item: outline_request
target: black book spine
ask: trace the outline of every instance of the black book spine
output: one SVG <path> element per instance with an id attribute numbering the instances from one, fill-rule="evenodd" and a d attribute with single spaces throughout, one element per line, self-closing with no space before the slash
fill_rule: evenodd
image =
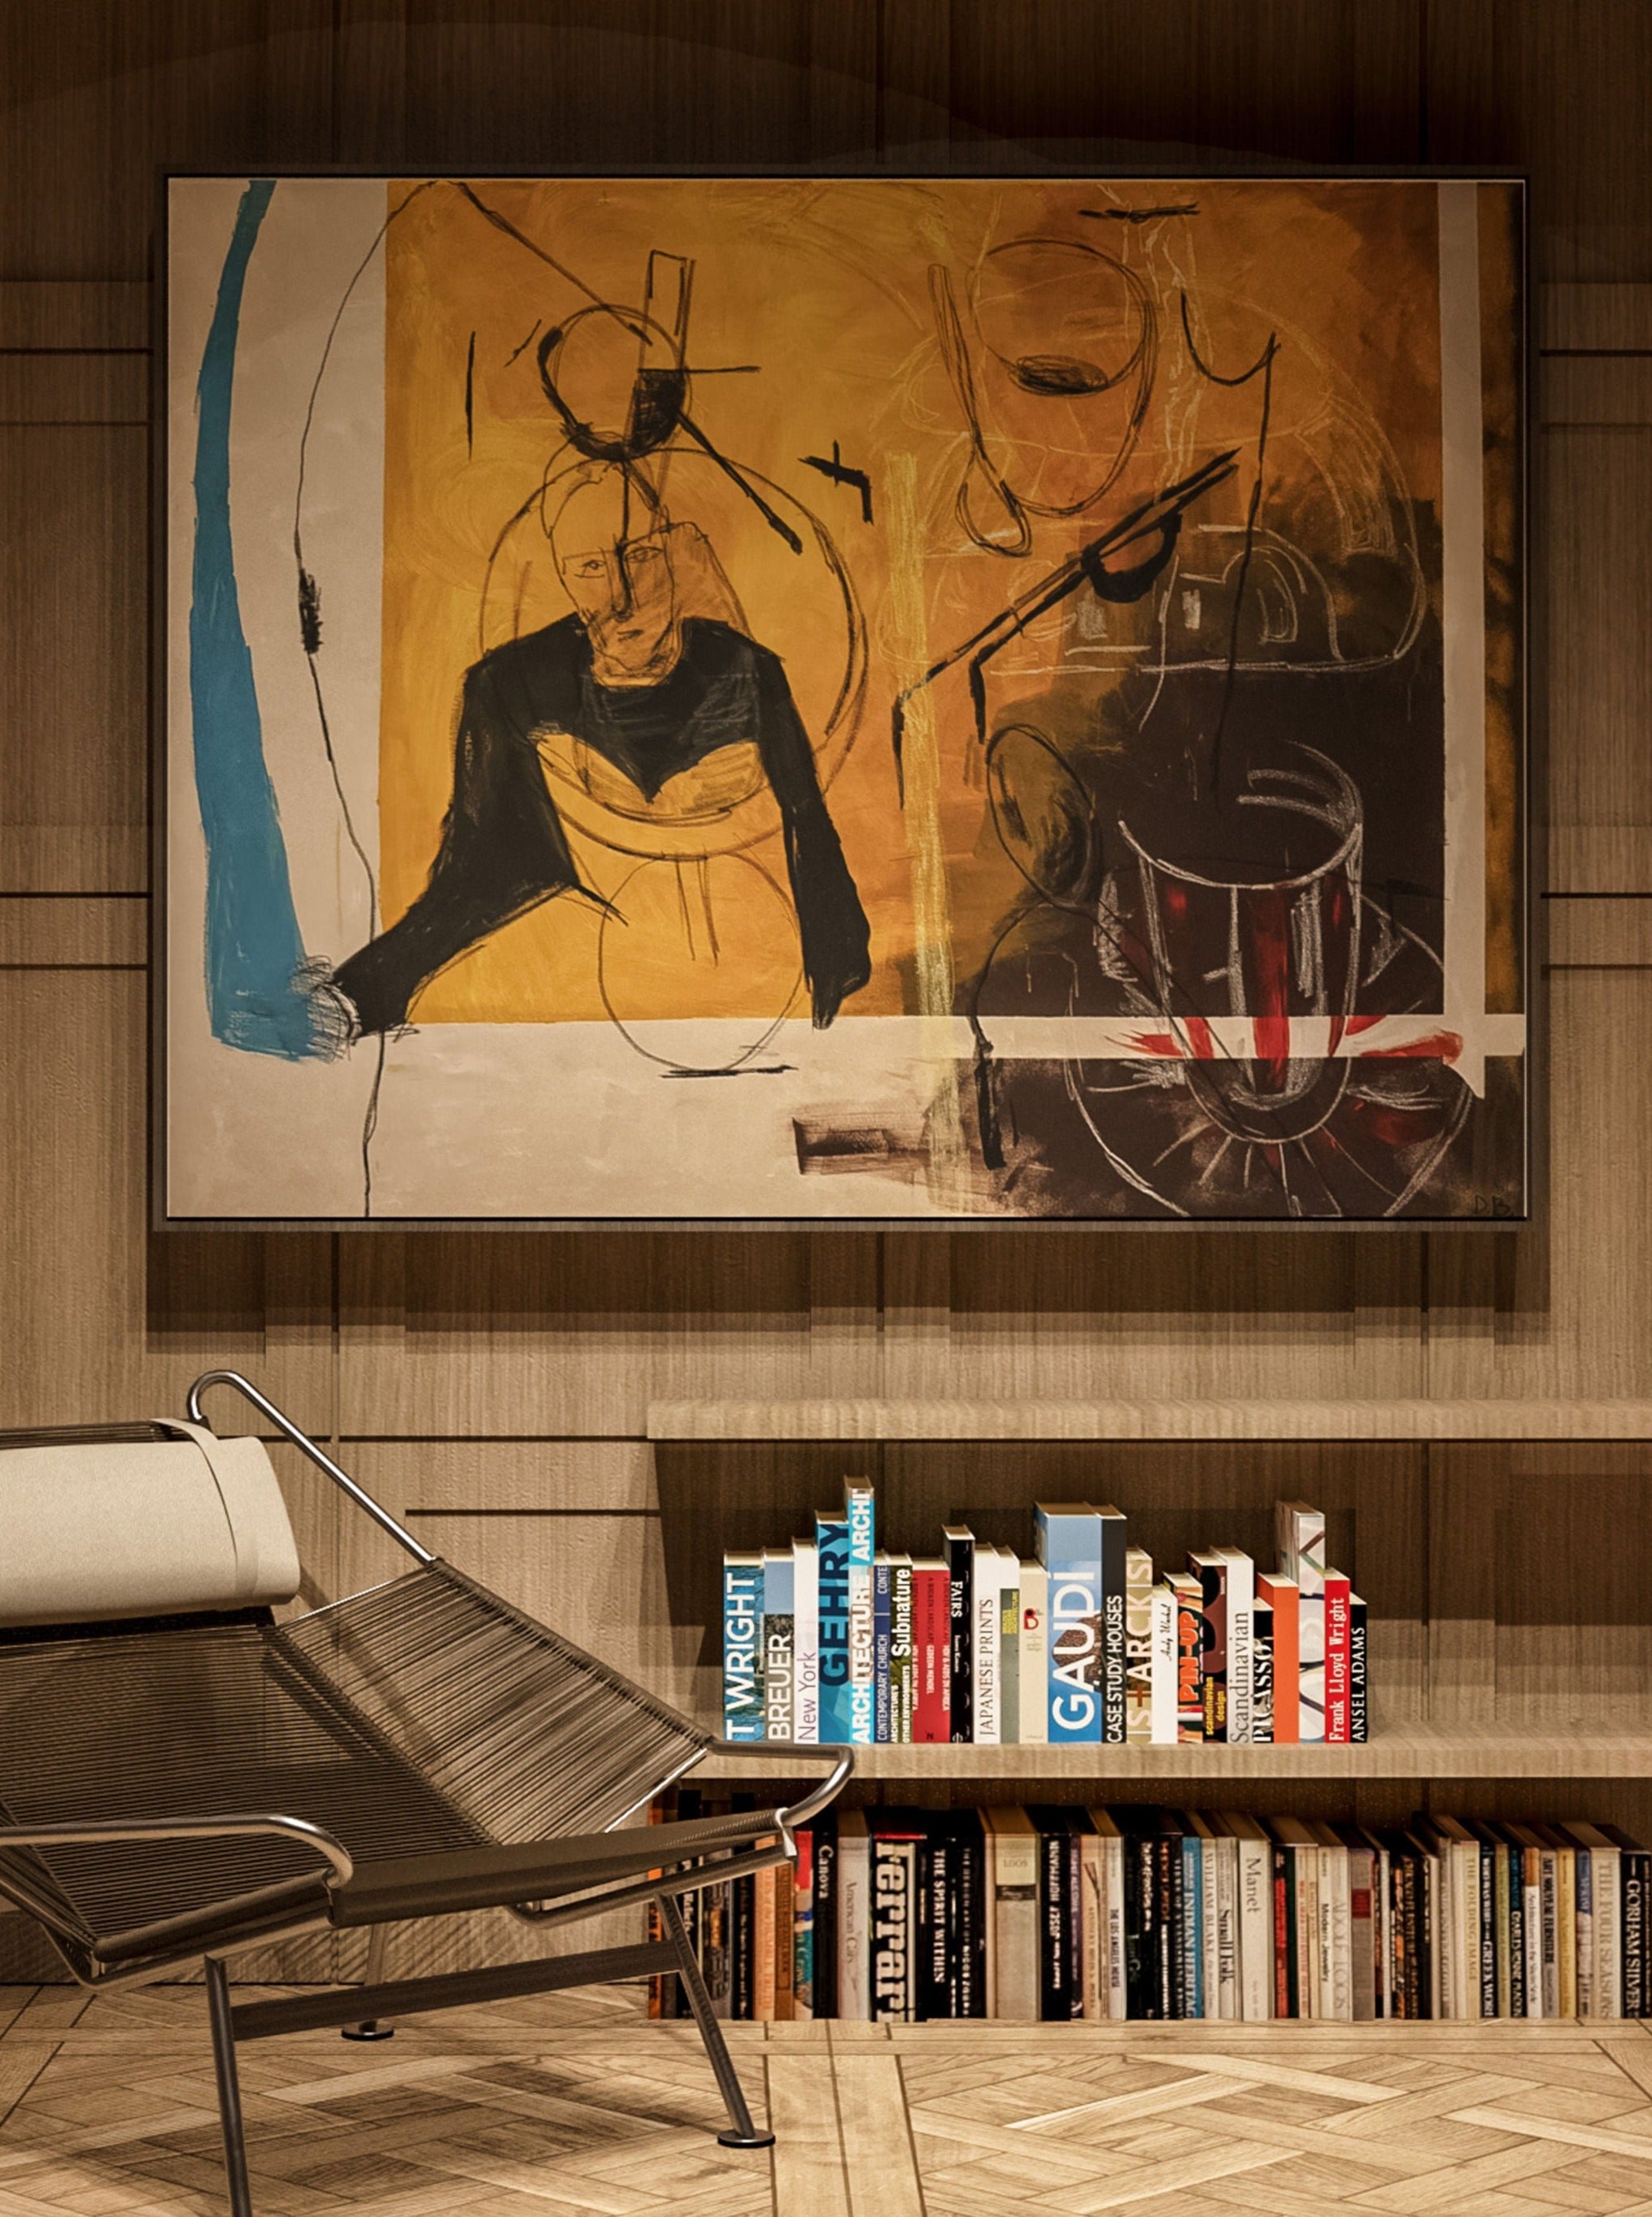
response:
<path id="1" fill-rule="evenodd" d="M 1100 1518 L 1101 1596 L 1100 1688 L 1101 1708 L 1101 1738 L 1104 1743 L 1123 1745 L 1126 1739 L 1126 1654 L 1127 1522 L 1121 1515 Z"/>
<path id="2" fill-rule="evenodd" d="M 1148 2022 L 1156 2016 L 1156 1985 L 1152 1932 L 1153 1878 L 1152 1872 L 1153 1842 L 1148 1837 L 1133 1837 L 1125 1841 L 1125 1967 L 1127 2016 Z"/>
<path id="3" fill-rule="evenodd" d="M 1479 1854 L 1481 1955 L 1480 1959 L 1480 2005 L 1482 2018 L 1493 2019 L 1497 2016 L 1496 1942 L 1495 1929 L 1495 1850 L 1489 1843 L 1482 1843 Z"/>
<path id="4" fill-rule="evenodd" d="M 1285 1868 L 1285 1897 L 1287 2015 L 1293 2019 L 1302 2016 L 1301 1970 L 1298 1903 L 1298 1871 L 1295 1849 L 1286 1846 L 1280 1850 Z"/>
<path id="5" fill-rule="evenodd" d="M 1174 2016 L 1174 1986 L 1178 1955 L 1178 1929 L 1174 1916 L 1175 1886 L 1180 1868 L 1180 1841 L 1162 1835 L 1155 1840 L 1156 1919 L 1156 1965 L 1160 2017 L 1168 2021 Z"/>
<path id="6" fill-rule="evenodd" d="M 1366 1744 L 1369 1736 L 1368 1708 L 1367 1610 L 1365 1603 L 1356 1597 L 1351 1600 L 1349 1615 L 1349 1691 L 1350 1743 Z"/>
<path id="7" fill-rule="evenodd" d="M 830 2020 L 837 2016 L 838 1948 L 837 1824 L 835 1813 L 829 1812 L 813 1820 L 813 2007 L 816 2018 Z"/>
<path id="8" fill-rule="evenodd" d="M 1168 1842 L 1170 1894 L 1168 1918 L 1171 1966 L 1170 2016 L 1180 2022 L 1192 2016 L 1193 2000 L 1188 1981 L 1190 1911 L 1187 1898 L 1187 1860 L 1181 1838 L 1176 1837 Z"/>
<path id="9" fill-rule="evenodd" d="M 943 1821 L 931 1825 L 919 1854 L 918 1975 L 917 2015 L 921 2020 L 944 2019 L 954 2015 L 949 1990 L 951 1961 L 953 1955 L 952 1895 L 955 1888 L 952 1865 L 958 1843 Z"/>
<path id="10" fill-rule="evenodd" d="M 949 1583 L 951 1740 L 956 1745 L 973 1742 L 972 1563 L 974 1547 L 972 1535 L 951 1535 L 944 1542 Z"/>
<path id="11" fill-rule="evenodd" d="M 1063 2021 L 1069 2014 L 1066 1985 L 1066 1839 L 1047 1812 L 1033 1821 L 1039 1823 L 1039 2015 L 1042 2021 Z"/>
<path id="12" fill-rule="evenodd" d="M 1510 1906 L 1510 1931 L 1509 1935 L 1511 2014 L 1514 2019 L 1525 2019 L 1527 2011 L 1523 1856 L 1519 1847 L 1509 1843 L 1503 1850 L 1508 1859 Z"/>
<path id="13" fill-rule="evenodd" d="M 1648 2016 L 1646 1932 L 1647 1853 L 1625 1848 L 1620 1854 L 1623 1938 L 1622 1971 L 1624 2016 L 1630 2020 Z"/>
<path id="14" fill-rule="evenodd" d="M 755 1893 L 755 1877 L 749 1875 L 731 1880 L 730 2017 L 738 2022 L 750 2022 L 753 2016 Z"/>
<path id="15" fill-rule="evenodd" d="M 985 1890 L 985 1842 L 980 1819 L 971 1817 L 961 1832 L 955 1864 L 956 1941 L 952 1952 L 956 1967 L 956 2016 L 961 2019 L 983 2019 L 986 2013 L 986 1958 L 988 1906 Z"/>
<path id="16" fill-rule="evenodd" d="M 1407 2018 L 1415 2022 L 1424 2016 L 1427 1990 L 1421 1959 L 1421 1932 L 1423 1924 L 1422 1874 L 1416 1854 L 1408 1850 L 1403 1856 L 1403 1923 L 1405 1949 L 1405 1990 Z"/>
<path id="17" fill-rule="evenodd" d="M 1083 1952 L 1085 1942 L 1083 1927 L 1084 1901 L 1082 1835 L 1076 1825 L 1067 1841 L 1067 1973 L 1069 2019 L 1082 2019 L 1083 2012 L 1084 1979 Z"/>
<path id="18" fill-rule="evenodd" d="M 908 2016 L 910 1971 L 911 1913 L 910 1881 L 913 1861 L 909 1842 L 873 1836 L 871 1845 L 872 1885 L 872 2014 L 874 2022 L 905 2022 Z"/>

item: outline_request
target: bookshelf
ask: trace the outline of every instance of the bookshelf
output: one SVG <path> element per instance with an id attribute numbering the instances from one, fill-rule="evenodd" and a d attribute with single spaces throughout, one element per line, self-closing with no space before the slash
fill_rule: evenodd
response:
<path id="1" fill-rule="evenodd" d="M 1583 1402 L 1486 1400 L 1347 1401 L 963 1402 L 871 1399 L 756 1402 L 709 1400 L 654 1402 L 647 1409 L 647 1437 L 656 1442 L 907 1442 L 1183 1441 L 1191 1442 L 1652 1442 L 1652 1401 L 1616 1400 Z"/>

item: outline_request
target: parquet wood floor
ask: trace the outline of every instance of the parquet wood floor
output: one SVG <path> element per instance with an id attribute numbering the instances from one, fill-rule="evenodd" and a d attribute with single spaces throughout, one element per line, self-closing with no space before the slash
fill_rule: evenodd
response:
<path id="1" fill-rule="evenodd" d="M 257 2217 L 644 2217 L 675 2211 L 723 2217 L 1077 2217 L 1119 2208 L 1136 2217 L 1321 2217 L 1340 2209 L 1401 2217 L 1652 2217 L 1652 2034 L 1641 2026 L 1203 2027 L 731 2027 L 732 2044 L 755 2108 L 767 2106 L 780 2141 L 772 2156 L 719 2149 L 716 2091 L 690 2025 L 646 2022 L 638 1989 L 609 1988 L 409 2021 L 391 2043 L 357 2047 L 325 2032 L 249 2045 L 239 2051 Z M 90 2000 L 71 1988 L 0 1988 L 0 2217 L 225 2217 L 225 2199 L 204 1999 L 200 1988 L 172 1986 Z"/>

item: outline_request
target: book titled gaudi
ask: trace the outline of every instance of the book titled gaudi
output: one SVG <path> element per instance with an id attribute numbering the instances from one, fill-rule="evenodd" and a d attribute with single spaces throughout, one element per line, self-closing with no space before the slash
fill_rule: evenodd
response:
<path id="1" fill-rule="evenodd" d="M 1039 1504 L 1036 1508 L 1037 1548 L 1047 1576 L 1049 1732 L 1050 1744 L 1124 1743 L 1126 1737 L 1125 1662 L 1126 1526 L 1121 1511 L 1091 1505 Z"/>

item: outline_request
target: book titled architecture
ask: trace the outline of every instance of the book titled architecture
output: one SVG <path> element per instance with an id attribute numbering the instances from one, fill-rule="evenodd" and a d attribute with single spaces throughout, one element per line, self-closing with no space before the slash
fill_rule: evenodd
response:
<path id="1" fill-rule="evenodd" d="M 846 1485 L 848 1633 L 848 1738 L 853 1744 L 870 1745 L 876 1742 L 875 1609 L 873 1579 L 876 1548 L 874 1492 L 869 1481 L 851 1479 Z"/>
<path id="2" fill-rule="evenodd" d="M 758 1740 L 765 1737 L 761 1652 L 764 1608 L 765 1559 L 759 1551 L 725 1553 L 723 1574 L 723 1658 L 724 1736 L 729 1739 Z"/>

